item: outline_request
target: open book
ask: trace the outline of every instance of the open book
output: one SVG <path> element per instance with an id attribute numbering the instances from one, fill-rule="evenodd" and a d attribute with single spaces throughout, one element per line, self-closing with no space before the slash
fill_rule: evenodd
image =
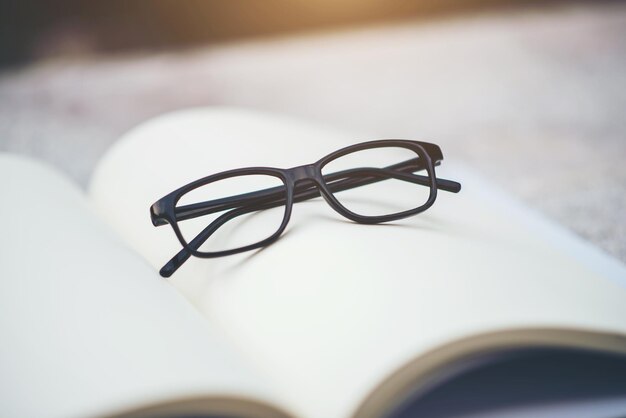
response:
<path id="1" fill-rule="evenodd" d="M 191 258 L 168 280 L 159 277 L 158 269 L 181 248 L 170 228 L 155 228 L 150 221 L 148 207 L 160 197 L 190 181 L 223 170 L 248 166 L 289 167 L 308 163 L 340 147 L 368 139 L 275 116 L 237 109 L 193 109 L 159 117 L 132 130 L 111 149 L 97 167 L 87 196 L 64 177 L 43 164 L 16 155 L 0 155 L 1 218 L 4 222 L 0 251 L 0 415 L 14 417 L 189 416 L 347 418 L 421 416 L 503 416 L 513 402 L 513 417 L 525 407 L 538 417 L 537 398 L 548 416 L 557 416 L 551 407 L 571 408 L 567 416 L 616 416 L 626 414 L 626 270 L 621 264 L 507 198 L 449 157 L 437 174 L 462 182 L 463 192 L 455 195 L 441 193 L 433 207 L 423 214 L 390 224 L 369 226 L 346 221 L 319 199 L 296 204 L 288 230 L 280 240 L 263 250 L 214 259 Z M 507 377 L 518 385 L 506 388 Z M 552 393 L 560 404 L 550 403 Z"/>

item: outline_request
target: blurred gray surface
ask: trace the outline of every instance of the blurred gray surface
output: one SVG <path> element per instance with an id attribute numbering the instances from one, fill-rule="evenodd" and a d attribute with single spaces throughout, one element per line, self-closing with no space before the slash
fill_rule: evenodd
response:
<path id="1" fill-rule="evenodd" d="M 58 58 L 0 74 L 0 150 L 29 154 L 54 163 L 84 186 L 99 157 L 125 131 L 149 117 L 182 107 L 205 105 L 235 105 L 280 112 L 363 133 L 354 141 L 378 137 L 403 137 L 439 142 L 448 160 L 461 160 L 552 218 L 626 262 L 626 3 L 589 4 L 512 10 L 431 21 L 409 21 L 400 24 L 236 43 L 168 53 Z"/>

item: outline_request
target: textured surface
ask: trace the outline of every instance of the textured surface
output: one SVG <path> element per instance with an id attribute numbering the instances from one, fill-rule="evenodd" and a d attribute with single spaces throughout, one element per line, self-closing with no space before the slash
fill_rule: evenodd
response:
<path id="1" fill-rule="evenodd" d="M 608 4 L 519 10 L 427 22 L 406 22 L 402 24 L 224 45 L 168 53 L 68 58 L 38 63 L 20 70 L 0 74 L 0 150 L 25 153 L 50 161 L 85 186 L 97 159 L 120 134 L 150 116 L 182 107 L 204 105 L 236 105 L 281 112 L 364 133 L 358 140 L 375 137 L 404 137 L 429 140 L 440 143 L 448 159 L 465 161 L 528 203 L 626 262 L 626 4 Z"/>

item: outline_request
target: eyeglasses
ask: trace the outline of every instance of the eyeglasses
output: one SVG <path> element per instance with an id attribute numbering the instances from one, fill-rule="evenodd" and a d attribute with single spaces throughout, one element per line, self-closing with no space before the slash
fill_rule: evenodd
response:
<path id="1" fill-rule="evenodd" d="M 321 196 L 339 214 L 358 223 L 373 224 L 397 220 L 425 211 L 434 203 L 438 190 L 456 193 L 461 189 L 460 183 L 435 177 L 435 167 L 444 159 L 440 147 L 435 144 L 408 140 L 378 140 L 356 144 L 336 151 L 311 164 L 287 169 L 257 167 L 229 170 L 196 180 L 166 195 L 149 208 L 153 226 L 170 224 L 183 248 L 160 271 L 161 276 L 169 277 L 191 256 L 210 258 L 232 255 L 266 246 L 277 240 L 288 224 L 294 202 L 307 201 Z"/>

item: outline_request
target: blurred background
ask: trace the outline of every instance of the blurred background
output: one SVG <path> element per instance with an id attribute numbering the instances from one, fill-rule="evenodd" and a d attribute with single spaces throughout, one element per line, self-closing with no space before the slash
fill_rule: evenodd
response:
<path id="1" fill-rule="evenodd" d="M 227 105 L 277 112 L 354 131 L 356 141 L 380 137 L 401 137 L 427 140 L 441 144 L 448 163 L 464 162 L 535 208 L 626 262 L 626 3 L 615 1 L 379 0 L 233 0 L 78 1 L 0 0 L 0 151 L 16 152 L 41 158 L 63 170 L 84 187 L 98 159 L 121 134 L 147 118 L 186 106 Z"/>
<path id="2" fill-rule="evenodd" d="M 103 52 L 138 49 L 164 49 L 248 37 L 299 32 L 314 29 L 402 19 L 414 16 L 424 18 L 450 13 L 459 13 L 496 6 L 515 5 L 516 1 L 490 0 L 225 0 L 120 0 L 102 1 L 56 0 L 50 1 L 25 0 L 4 2 L 6 7 L 1 19 L 3 31 L 1 63 L 7 64 L 59 53 L 98 51 Z"/>

